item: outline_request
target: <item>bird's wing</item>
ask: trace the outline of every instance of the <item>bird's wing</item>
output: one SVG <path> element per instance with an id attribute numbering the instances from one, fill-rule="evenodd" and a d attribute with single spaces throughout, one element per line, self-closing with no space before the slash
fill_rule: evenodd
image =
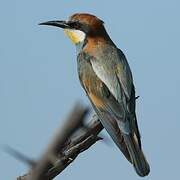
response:
<path id="1" fill-rule="evenodd" d="M 130 99 L 133 85 L 133 81 L 131 71 L 126 59 L 124 55 L 121 50 L 117 49 L 109 50 L 107 48 L 106 53 L 102 53 L 102 54 L 97 60 L 97 56 L 96 59 L 91 58 L 91 63 L 94 71 L 99 78 L 104 82 L 112 94 L 116 99 L 118 102 L 122 102 L 124 95 L 125 95 L 127 99 Z"/>
<path id="2" fill-rule="evenodd" d="M 101 81 L 106 85 L 108 89 L 114 97 L 116 99 L 123 110 L 119 111 L 124 118 L 123 121 L 124 121 L 124 125 L 121 123 L 120 127 L 122 131 L 126 132 L 135 132 L 136 135 L 138 140 L 140 140 L 139 129 L 138 131 L 137 122 L 135 116 L 135 93 L 131 71 L 125 56 L 121 50 L 117 49 L 111 49 L 108 54 L 108 50 L 106 50 L 106 53 L 102 53 L 99 59 L 97 59 L 91 58 L 91 62 L 93 70 Z M 130 116 L 134 118 L 127 118 L 127 116 Z M 129 130 L 128 126 L 132 127 Z"/>
<path id="3" fill-rule="evenodd" d="M 115 60 L 117 61 L 116 68 L 116 74 L 123 90 L 128 100 L 130 99 L 132 95 L 133 81 L 132 75 L 129 65 L 123 52 L 119 49 L 117 49 L 118 51 L 118 56 L 120 57 Z"/>
<path id="4" fill-rule="evenodd" d="M 83 58 L 78 60 L 83 62 L 84 66 L 79 69 L 80 73 L 80 79 L 83 86 L 91 102 L 103 125 L 119 148 L 130 162 L 132 162 L 136 171 L 140 176 L 144 176 L 148 174 L 150 170 L 148 163 L 145 157 L 141 148 L 140 137 L 137 124 L 135 112 L 135 93 L 130 70 L 126 60 L 120 58 L 122 54 L 119 55 L 120 52 L 116 53 L 110 50 L 110 53 L 106 53 L 106 55 L 101 54 L 101 57 L 97 59 L 97 57 L 89 57 L 88 54 L 86 58 L 80 57 Z"/>
<path id="5" fill-rule="evenodd" d="M 130 113 L 132 118 L 130 118 L 130 123 L 133 130 L 133 132 L 135 132 L 136 137 L 138 141 L 139 146 L 141 147 L 141 145 L 140 134 L 136 117 L 135 108 L 136 99 L 135 94 L 135 88 L 133 82 L 132 74 L 130 68 L 130 67 L 123 52 L 119 49 L 118 48 L 119 58 L 120 59 L 118 59 L 120 63 L 118 63 L 117 68 L 117 75 L 120 82 L 123 90 L 128 100 L 127 103 L 127 109 L 129 113 Z M 123 68 L 120 68 L 121 67 Z M 124 70 L 121 70 L 122 69 Z"/>
<path id="6" fill-rule="evenodd" d="M 129 153 L 126 145 L 124 141 L 123 135 L 122 135 L 117 123 L 116 119 L 112 116 L 111 110 L 107 105 L 105 102 L 104 105 L 102 108 L 96 106 L 96 105 L 89 96 L 87 92 L 87 94 L 90 100 L 93 107 L 93 108 L 97 114 L 100 120 L 104 127 L 107 131 L 117 146 L 121 151 L 130 163 L 131 161 L 130 155 Z"/>

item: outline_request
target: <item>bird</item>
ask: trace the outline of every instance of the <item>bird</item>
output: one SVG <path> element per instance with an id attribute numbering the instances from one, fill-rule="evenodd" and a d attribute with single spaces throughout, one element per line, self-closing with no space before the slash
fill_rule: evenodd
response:
<path id="1" fill-rule="evenodd" d="M 66 20 L 59 20 L 47 21 L 39 24 L 42 25 L 55 26 L 64 29 L 65 32 L 75 45 L 77 53 L 77 65 L 79 80 L 93 108 L 104 127 L 114 142 L 124 155 L 128 161 L 132 164 L 137 174 L 142 177 L 147 176 L 150 171 L 150 167 L 142 150 L 141 139 L 136 116 L 136 102 L 135 87 L 133 81 L 132 73 L 130 67 L 124 54 L 115 44 L 111 39 L 107 32 L 103 21 L 95 15 L 87 13 L 75 13 Z"/>

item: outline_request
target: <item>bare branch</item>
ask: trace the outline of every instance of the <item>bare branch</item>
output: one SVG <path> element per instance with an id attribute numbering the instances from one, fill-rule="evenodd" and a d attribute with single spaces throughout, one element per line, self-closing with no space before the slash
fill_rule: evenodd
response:
<path id="1" fill-rule="evenodd" d="M 94 117 L 93 122 L 92 124 L 92 121 L 88 131 L 84 133 L 75 140 L 72 141 L 69 145 L 56 163 L 53 168 L 52 168 L 48 171 L 47 176 L 48 177 L 51 179 L 52 179 L 62 172 L 69 164 L 73 162 L 78 155 L 89 148 L 99 140 L 103 139 L 97 136 L 103 128 L 102 124 L 100 122 L 97 118 L 98 117 Z"/>
<path id="2" fill-rule="evenodd" d="M 59 129 L 58 130 L 54 137 L 48 146 L 45 152 L 37 163 L 35 167 L 33 168 L 29 178 L 27 179 L 32 180 L 38 180 L 45 179 L 44 175 L 51 166 L 52 165 L 51 160 L 52 157 L 56 157 L 58 154 L 59 151 L 60 153 L 63 147 L 63 146 L 68 139 L 77 128 L 81 125 L 82 121 L 87 113 L 89 111 L 78 104 L 77 104 L 71 112 L 68 117 L 64 124 L 64 126 Z"/>
<path id="3" fill-rule="evenodd" d="M 7 145 L 5 145 L 3 149 L 4 149 L 4 151 L 12 156 L 18 160 L 21 160 L 19 161 L 23 162 L 31 167 L 35 166 L 36 162 L 32 159 L 28 157 L 22 153 L 11 147 Z"/>
<path id="4" fill-rule="evenodd" d="M 23 176 L 18 177 L 17 180 L 51 180 L 63 171 L 69 164 L 73 162 L 78 155 L 82 152 L 86 150 L 94 144 L 99 140 L 102 139 L 96 135 L 100 134 L 99 133 L 103 128 L 103 127 L 97 117 L 98 116 L 94 116 L 92 120 L 88 125 L 86 129 L 86 131 L 81 132 L 79 131 L 84 119 L 86 114 L 87 114 L 87 109 L 81 107 L 77 105 L 76 106 L 70 114 L 67 119 L 66 122 L 63 127 L 58 130 L 55 136 L 45 152 L 40 159 L 36 162 L 36 166 L 27 174 Z M 72 136 L 76 131 L 76 137 Z"/>

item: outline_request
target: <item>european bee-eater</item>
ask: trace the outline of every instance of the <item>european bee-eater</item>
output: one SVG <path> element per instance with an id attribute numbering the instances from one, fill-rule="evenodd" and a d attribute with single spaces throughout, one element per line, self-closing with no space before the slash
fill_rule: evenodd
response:
<path id="1" fill-rule="evenodd" d="M 103 125 L 113 140 L 122 152 L 129 162 L 133 164 L 138 175 L 145 176 L 150 172 L 150 167 L 142 151 L 141 140 L 136 117 L 135 108 L 136 99 L 135 94 L 135 90 L 131 71 L 125 56 L 121 50 L 115 45 L 107 33 L 105 29 L 103 21 L 93 15 L 85 13 L 76 13 L 67 20 L 65 21 L 50 21 L 39 24 L 44 25 L 56 26 L 64 29 L 65 32 L 75 44 L 77 48 L 77 60 L 79 77 L 81 84 L 85 91 L 94 109 Z"/>

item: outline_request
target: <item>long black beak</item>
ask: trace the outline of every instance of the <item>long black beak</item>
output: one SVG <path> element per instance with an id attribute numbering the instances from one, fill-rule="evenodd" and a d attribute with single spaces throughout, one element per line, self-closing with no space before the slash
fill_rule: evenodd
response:
<path id="1" fill-rule="evenodd" d="M 70 28 L 70 27 L 66 21 L 49 21 L 41 23 L 38 25 L 46 25 L 59 27 L 64 29 L 65 28 Z"/>

